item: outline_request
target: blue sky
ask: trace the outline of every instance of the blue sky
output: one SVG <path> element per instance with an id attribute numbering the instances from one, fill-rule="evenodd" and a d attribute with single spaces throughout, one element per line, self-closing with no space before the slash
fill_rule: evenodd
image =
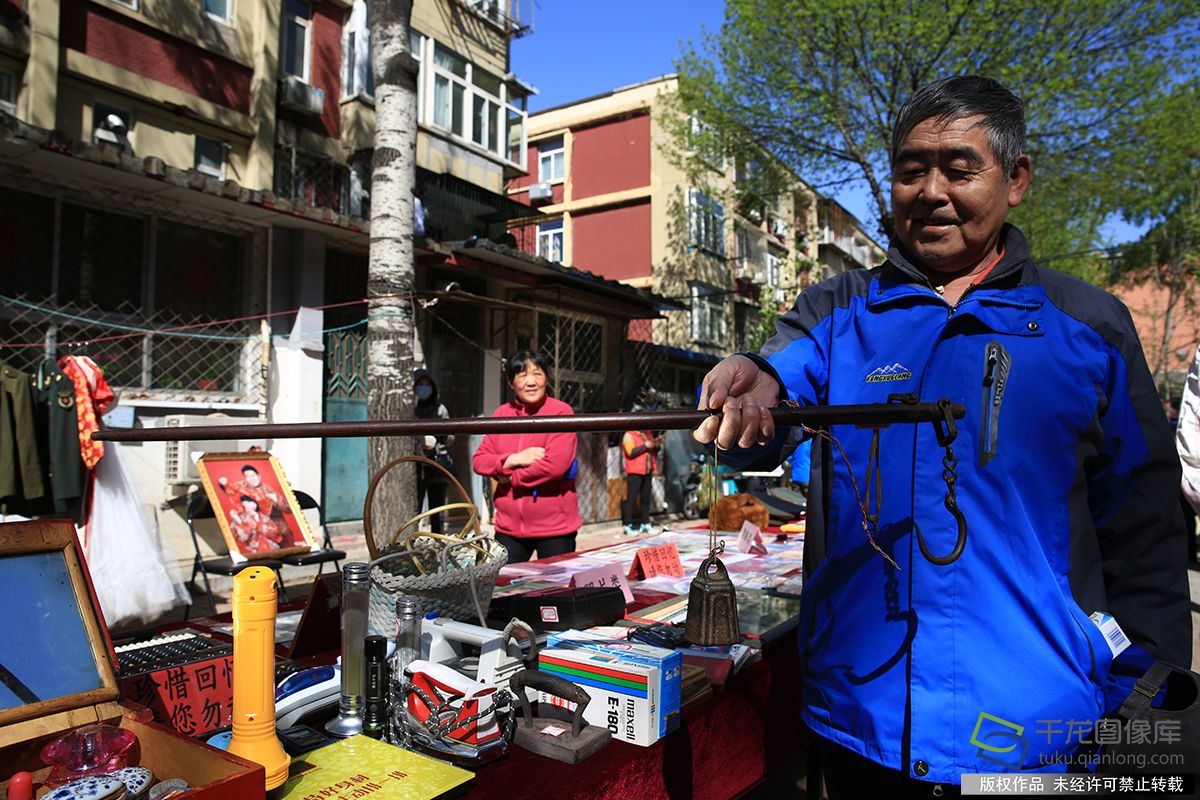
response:
<path id="1" fill-rule="evenodd" d="M 675 71 L 675 60 L 689 40 L 699 45 L 703 30 L 716 31 L 723 20 L 724 0 L 603 0 L 594 3 L 577 0 L 538 0 L 533 10 L 534 32 L 512 43 L 511 67 L 522 80 L 535 86 L 540 92 L 529 101 L 531 112 L 589 97 Z M 864 184 L 851 184 L 843 188 L 826 190 L 874 231 L 868 210 L 868 195 Z M 1115 244 L 1136 238 L 1140 231 L 1116 220 L 1105 231 Z M 522 17 L 529 17 L 525 5 L 536 0 L 521 0 Z"/>

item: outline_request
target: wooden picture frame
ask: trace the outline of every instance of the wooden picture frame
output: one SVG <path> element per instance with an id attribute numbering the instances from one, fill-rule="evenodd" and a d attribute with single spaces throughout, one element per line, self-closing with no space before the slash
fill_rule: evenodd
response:
<path id="1" fill-rule="evenodd" d="M 223 536 L 232 554 L 236 553 L 247 559 L 266 558 L 312 551 L 313 535 L 277 460 L 270 453 L 262 452 L 204 454 L 197 463 L 197 469 Z"/>
<path id="2" fill-rule="evenodd" d="M 0 727 L 68 712 L 117 700 L 118 689 L 112 648 L 74 528 L 69 520 L 0 523 L 0 600 L 5 612 L 0 617 L 0 635 L 8 642 L 0 659 Z"/>

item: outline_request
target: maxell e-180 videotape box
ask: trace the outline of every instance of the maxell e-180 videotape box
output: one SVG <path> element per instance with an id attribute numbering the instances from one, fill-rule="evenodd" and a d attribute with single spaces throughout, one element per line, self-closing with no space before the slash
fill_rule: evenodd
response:
<path id="1" fill-rule="evenodd" d="M 584 719 L 590 724 L 607 727 L 615 739 L 645 746 L 652 744 L 659 739 L 664 728 L 659 693 L 661 677 L 659 668 L 622 660 L 608 653 L 586 650 L 558 648 L 540 651 L 539 667 L 542 671 L 558 675 L 579 685 L 587 691 L 591 699 L 584 712 Z M 539 692 L 538 702 L 574 711 L 574 705 L 544 692 Z"/>
<path id="2" fill-rule="evenodd" d="M 618 638 L 599 632 L 588 630 L 570 630 L 550 635 L 546 646 L 557 649 L 583 649 L 606 653 L 624 661 L 656 667 L 660 670 L 659 696 L 661 708 L 660 738 L 678 728 L 681 697 L 682 656 L 678 651 Z"/>

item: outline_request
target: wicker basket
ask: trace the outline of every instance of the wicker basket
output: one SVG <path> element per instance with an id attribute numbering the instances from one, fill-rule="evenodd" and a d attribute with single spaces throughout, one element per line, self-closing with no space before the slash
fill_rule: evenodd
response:
<path id="1" fill-rule="evenodd" d="M 396 630 L 395 605 L 400 596 L 416 596 L 422 600 L 423 610 L 461 621 L 476 620 L 483 626 L 498 573 L 507 561 L 507 550 L 491 537 L 480 533 L 478 510 L 454 475 L 435 462 L 420 456 L 407 456 L 390 462 L 372 480 L 365 500 L 364 529 L 372 560 L 370 564 L 371 584 L 369 612 L 369 633 L 393 637 Z M 465 501 L 446 504 L 414 516 L 392 535 L 383 554 L 377 553 L 372 532 L 371 513 L 375 491 L 381 479 L 390 470 L 401 463 L 417 463 L 441 470 Z M 416 527 L 420 520 L 436 513 L 466 507 L 470 512 L 468 521 L 457 534 L 449 535 L 419 531 Z"/>

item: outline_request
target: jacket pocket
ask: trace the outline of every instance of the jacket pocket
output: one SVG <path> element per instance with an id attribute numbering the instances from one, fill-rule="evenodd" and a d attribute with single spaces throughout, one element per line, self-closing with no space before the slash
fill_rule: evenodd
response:
<path id="1" fill-rule="evenodd" d="M 1012 362 L 1011 355 L 998 341 L 992 341 L 985 346 L 985 371 L 983 381 L 983 404 L 981 420 L 980 454 L 979 459 L 980 467 L 986 466 L 997 455 L 1000 411 L 1007 385 Z"/>

